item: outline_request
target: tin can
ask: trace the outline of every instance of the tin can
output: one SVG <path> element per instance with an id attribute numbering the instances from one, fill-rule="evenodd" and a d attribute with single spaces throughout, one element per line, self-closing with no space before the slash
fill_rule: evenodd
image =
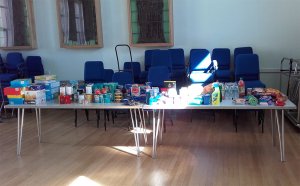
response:
<path id="1" fill-rule="evenodd" d="M 61 86 L 60 89 L 60 94 L 61 96 L 65 96 L 66 94 L 66 90 L 65 86 Z"/>
<path id="2" fill-rule="evenodd" d="M 92 94 L 92 85 L 87 85 L 86 88 L 86 94 Z"/>
<path id="3" fill-rule="evenodd" d="M 83 104 L 84 102 L 84 94 L 79 94 L 78 97 L 78 102 L 79 104 Z"/>
<path id="4" fill-rule="evenodd" d="M 67 86 L 65 87 L 66 93 L 66 95 L 72 95 L 73 93 L 73 87 L 71 86 Z"/>
<path id="5" fill-rule="evenodd" d="M 104 103 L 104 99 L 102 94 L 100 95 L 99 96 L 99 103 Z"/>
<path id="6" fill-rule="evenodd" d="M 206 105 L 210 105 L 211 103 L 211 95 L 209 94 L 205 94 L 203 97 L 203 104 Z"/>
<path id="7" fill-rule="evenodd" d="M 93 98 L 92 94 L 85 94 L 85 97 L 86 103 L 91 103 Z"/>
<path id="8" fill-rule="evenodd" d="M 247 96 L 252 95 L 252 88 L 247 88 Z"/>
<path id="9" fill-rule="evenodd" d="M 96 103 L 100 103 L 100 99 L 99 95 L 95 94 L 97 95 L 94 95 L 94 102 Z"/>

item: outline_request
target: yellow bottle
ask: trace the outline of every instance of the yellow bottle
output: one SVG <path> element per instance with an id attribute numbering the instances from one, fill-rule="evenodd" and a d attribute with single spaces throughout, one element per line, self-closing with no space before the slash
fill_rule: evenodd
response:
<path id="1" fill-rule="evenodd" d="M 220 92 L 218 83 L 213 83 L 213 86 L 214 90 L 212 94 L 212 105 L 219 105 L 220 103 Z"/>

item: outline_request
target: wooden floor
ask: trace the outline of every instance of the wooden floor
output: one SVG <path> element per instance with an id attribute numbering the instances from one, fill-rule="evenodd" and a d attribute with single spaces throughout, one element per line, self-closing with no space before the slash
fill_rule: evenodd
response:
<path id="1" fill-rule="evenodd" d="M 286 156 L 287 162 L 281 164 L 278 143 L 273 148 L 270 129 L 269 113 L 266 112 L 265 133 L 261 133 L 261 128 L 257 124 L 254 113 L 248 112 L 240 113 L 238 122 L 239 126 L 237 134 L 232 124 L 232 116 L 230 111 L 220 111 L 216 113 L 216 123 L 208 113 L 194 111 L 192 124 L 190 120 L 190 111 L 178 111 L 171 114 L 174 124 L 167 120 L 167 131 L 164 135 L 162 144 L 158 148 L 158 159 L 151 159 L 152 134 L 149 134 L 150 143 L 144 147 L 144 152 L 139 158 L 129 152 L 133 151 L 134 141 L 133 134 L 126 128 L 129 122 L 127 114 L 120 114 L 116 120 L 116 124 L 108 123 L 108 129 L 105 133 L 103 125 L 97 130 L 94 111 L 90 111 L 91 121 L 86 121 L 83 111 L 79 111 L 79 127 L 74 129 L 74 110 L 42 110 L 42 143 L 38 143 L 34 113 L 26 112 L 21 156 L 16 156 L 16 147 L 17 137 L 16 118 L 6 119 L 0 125 L 0 185 L 27 185 L 31 186 L 58 185 L 191 185 L 208 186 L 212 185 L 229 186 L 287 186 L 300 185 L 300 129 L 293 127 L 287 120 L 286 125 Z"/>

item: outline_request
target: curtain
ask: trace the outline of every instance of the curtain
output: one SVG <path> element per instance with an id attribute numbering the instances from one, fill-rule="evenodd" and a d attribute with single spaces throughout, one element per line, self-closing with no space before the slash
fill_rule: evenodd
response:
<path id="1" fill-rule="evenodd" d="M 96 19 L 95 7 L 94 0 L 84 0 L 83 2 L 82 0 L 83 10 L 84 25 L 85 35 L 87 41 L 92 40 L 96 40 L 97 36 L 97 32 Z"/>
<path id="2" fill-rule="evenodd" d="M 63 34 L 63 41 L 64 43 L 68 43 L 69 39 L 69 13 L 68 0 L 61 0 L 60 3 L 60 11 L 61 25 L 62 29 L 61 27 Z"/>
<path id="3" fill-rule="evenodd" d="M 17 46 L 26 46 L 30 45 L 27 34 L 28 34 L 27 19 L 26 2 L 23 0 L 13 0 L 12 2 L 13 16 L 14 34 L 14 45 Z"/>

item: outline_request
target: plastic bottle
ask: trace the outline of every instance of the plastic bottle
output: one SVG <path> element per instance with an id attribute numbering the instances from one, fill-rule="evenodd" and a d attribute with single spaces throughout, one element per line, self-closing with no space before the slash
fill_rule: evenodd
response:
<path id="1" fill-rule="evenodd" d="M 213 86 L 214 90 L 212 94 L 212 105 L 219 105 L 220 103 L 220 91 L 218 83 L 213 83 Z"/>
<path id="2" fill-rule="evenodd" d="M 238 83 L 239 91 L 239 98 L 244 98 L 245 96 L 245 84 L 242 78 L 243 77 L 241 77 Z"/>

